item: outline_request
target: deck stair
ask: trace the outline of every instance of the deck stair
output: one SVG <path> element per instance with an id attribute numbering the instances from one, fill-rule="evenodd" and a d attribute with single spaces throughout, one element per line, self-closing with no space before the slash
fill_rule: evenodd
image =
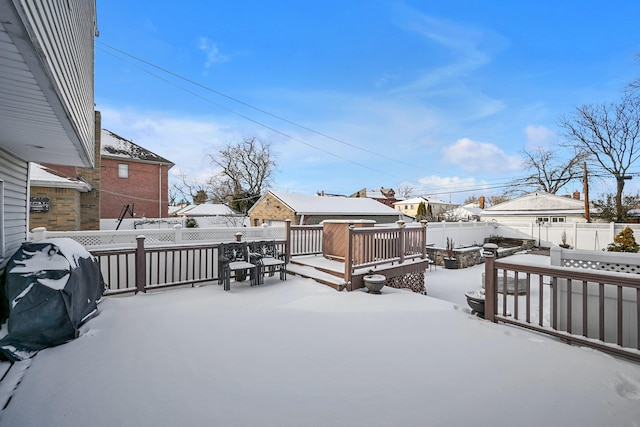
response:
<path id="1" fill-rule="evenodd" d="M 340 291 L 344 289 L 346 285 L 344 278 L 344 264 L 340 262 L 330 260 L 319 255 L 292 256 L 287 267 L 287 272 L 302 277 L 309 278 Z"/>

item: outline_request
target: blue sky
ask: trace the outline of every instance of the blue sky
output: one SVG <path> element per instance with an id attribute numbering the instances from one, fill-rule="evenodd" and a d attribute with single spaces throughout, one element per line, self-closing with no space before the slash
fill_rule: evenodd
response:
<path id="1" fill-rule="evenodd" d="M 512 179 L 525 176 L 519 151 L 539 146 L 553 148 L 563 141 L 556 126 L 561 115 L 570 115 L 579 105 L 615 101 L 629 82 L 640 75 L 640 33 L 637 26 L 640 2 L 622 1 L 364 1 L 187 1 L 179 3 L 160 0 L 97 0 L 99 36 L 96 40 L 95 100 L 103 116 L 103 127 L 175 162 L 172 175 L 186 174 L 190 179 L 203 181 L 217 172 L 209 158 L 227 144 L 254 136 L 270 143 L 278 161 L 273 189 L 306 195 L 321 191 L 346 195 L 367 188 L 411 186 L 414 195 L 430 195 L 460 203 L 469 195 L 498 195 Z M 615 189 L 607 181 L 590 183 L 592 196 Z M 628 182 L 626 191 L 636 193 L 640 187 L 640 177 Z M 566 192 L 583 189 L 580 182 L 566 187 Z"/>

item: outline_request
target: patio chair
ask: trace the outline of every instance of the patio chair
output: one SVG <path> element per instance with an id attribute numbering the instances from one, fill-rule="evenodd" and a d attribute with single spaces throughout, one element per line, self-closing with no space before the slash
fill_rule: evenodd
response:
<path id="1" fill-rule="evenodd" d="M 249 272 L 251 286 L 258 284 L 258 269 L 256 264 L 250 262 L 248 246 L 246 242 L 231 242 L 229 243 L 223 243 L 219 245 L 218 250 L 219 278 L 218 283 L 224 285 L 224 291 L 230 290 L 231 273 L 233 272 L 236 281 L 240 281 L 245 280 L 247 269 Z"/>
<path id="2" fill-rule="evenodd" d="M 286 276 L 287 272 L 286 267 L 285 254 L 277 251 L 276 248 L 275 241 L 271 240 L 272 241 L 258 241 L 250 242 L 250 252 L 251 261 L 258 265 L 258 277 L 259 283 L 264 283 L 265 274 L 268 272 L 269 276 L 273 276 L 276 270 L 279 272 L 280 280 L 286 280 Z"/>

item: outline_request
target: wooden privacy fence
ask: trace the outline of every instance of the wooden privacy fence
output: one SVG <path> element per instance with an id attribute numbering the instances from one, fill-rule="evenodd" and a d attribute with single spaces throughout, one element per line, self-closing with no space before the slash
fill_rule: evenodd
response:
<path id="1" fill-rule="evenodd" d="M 160 246 L 145 247 L 145 236 L 138 236 L 136 248 L 91 250 L 92 254 L 98 259 L 103 277 L 108 286 L 107 295 L 131 292 L 145 292 L 149 290 L 175 286 L 192 285 L 205 282 L 217 282 L 219 274 L 218 267 L 218 243 L 183 245 Z M 285 251 L 285 241 L 276 241 L 278 251 Z"/>
<path id="2" fill-rule="evenodd" d="M 497 247 L 489 243 L 484 249 L 485 265 L 485 316 L 487 320 L 515 325 L 563 339 L 570 343 L 574 342 L 640 360 L 640 275 L 534 264 L 509 262 L 508 258 L 496 260 L 495 256 Z M 520 289 L 518 294 L 519 284 L 523 284 Z"/>

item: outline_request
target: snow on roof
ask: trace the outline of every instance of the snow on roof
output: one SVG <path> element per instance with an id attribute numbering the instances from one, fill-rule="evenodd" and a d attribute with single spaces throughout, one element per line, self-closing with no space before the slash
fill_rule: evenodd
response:
<path id="1" fill-rule="evenodd" d="M 101 155 L 133 160 L 167 164 L 174 165 L 174 163 L 118 135 L 106 129 L 102 129 L 101 134 Z"/>
<path id="2" fill-rule="evenodd" d="M 450 205 L 452 206 L 456 204 L 453 203 L 444 201 L 436 198 L 419 196 L 414 198 L 402 200 L 395 203 L 393 204 L 418 204 L 422 202 L 433 204 Z"/>
<path id="3" fill-rule="evenodd" d="M 81 180 L 73 178 L 67 177 L 55 171 L 37 163 L 29 163 L 29 169 L 30 185 L 36 187 L 65 188 L 74 189 L 84 193 L 92 190 L 91 185 Z"/>
<path id="4" fill-rule="evenodd" d="M 196 216 L 229 216 L 242 215 L 227 206 L 222 204 L 204 203 L 205 204 L 192 205 L 188 205 L 174 213 L 177 215 Z"/>
<path id="5" fill-rule="evenodd" d="M 294 211 L 298 214 L 311 215 L 333 214 L 348 215 L 376 215 L 399 216 L 400 212 L 381 203 L 373 199 L 368 198 L 334 197 L 327 197 L 312 195 L 306 195 L 269 191 L 274 196 L 290 207 Z"/>
<path id="6" fill-rule="evenodd" d="M 503 212 L 507 212 L 513 214 L 517 212 L 522 215 L 528 213 L 567 213 L 584 212 L 584 201 L 552 194 L 540 191 L 538 191 L 486 208 L 484 213 L 488 215 L 499 214 Z"/>

